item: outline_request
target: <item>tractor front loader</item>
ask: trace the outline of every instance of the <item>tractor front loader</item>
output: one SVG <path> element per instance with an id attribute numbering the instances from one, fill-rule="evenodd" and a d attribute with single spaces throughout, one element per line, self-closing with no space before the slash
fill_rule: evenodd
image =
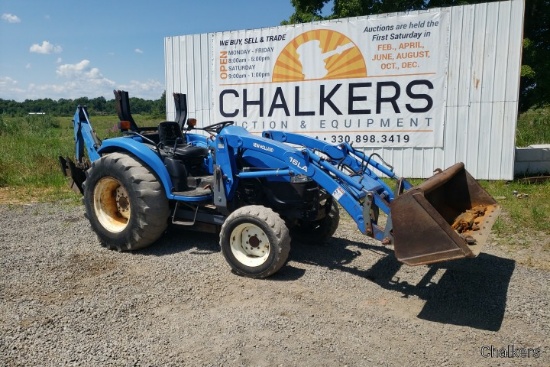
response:
<path id="1" fill-rule="evenodd" d="M 397 259 L 411 266 L 478 256 L 501 209 L 492 197 L 484 191 L 459 162 L 414 187 L 406 179 L 396 176 L 392 167 L 376 154 L 368 155 L 346 143 L 335 145 L 307 136 L 281 131 L 265 131 L 259 137 L 227 121 L 200 128 L 196 127 L 196 120 L 187 118 L 185 94 L 174 94 L 177 121 L 164 121 L 153 127 L 139 128 L 131 115 L 126 91 L 114 91 L 122 136 L 101 141 L 93 131 L 86 108 L 79 105 L 73 119 L 76 148 L 75 160 L 60 157 L 61 168 L 76 191 L 83 194 L 88 218 L 102 245 L 117 250 L 134 250 L 148 246 L 160 238 L 170 223 L 186 226 L 190 229 L 219 233 L 222 253 L 234 272 L 243 276 L 262 278 L 272 275 L 286 263 L 290 250 L 291 237 L 300 241 L 323 242 L 332 236 L 338 227 L 340 207 L 347 211 L 361 232 L 388 245 L 393 244 Z M 395 187 L 391 188 L 387 181 L 394 181 Z"/>

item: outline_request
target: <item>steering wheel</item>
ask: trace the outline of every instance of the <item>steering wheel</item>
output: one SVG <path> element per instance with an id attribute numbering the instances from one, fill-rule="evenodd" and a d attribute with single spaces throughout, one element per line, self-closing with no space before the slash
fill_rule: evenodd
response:
<path id="1" fill-rule="evenodd" d="M 219 134 L 220 131 L 227 126 L 233 125 L 234 123 L 234 121 L 225 121 L 217 123 L 210 125 L 209 125 L 201 129 L 212 134 Z"/>

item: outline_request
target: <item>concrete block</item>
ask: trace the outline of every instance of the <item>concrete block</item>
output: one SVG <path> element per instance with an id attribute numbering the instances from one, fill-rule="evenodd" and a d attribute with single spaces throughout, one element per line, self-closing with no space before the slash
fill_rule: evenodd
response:
<path id="1" fill-rule="evenodd" d="M 514 175 L 525 176 L 541 174 L 546 174 L 550 173 L 550 161 L 543 162 L 540 161 L 536 162 L 516 162 L 514 166 Z"/>
<path id="2" fill-rule="evenodd" d="M 515 164 L 514 165 L 514 175 L 517 176 L 522 176 L 526 175 L 529 167 L 529 162 L 520 162 L 516 160 Z"/>
<path id="3" fill-rule="evenodd" d="M 514 174 L 520 176 L 525 176 L 541 174 L 550 174 L 550 144 L 536 144 L 525 148 L 516 148 L 515 155 Z"/>
<path id="4" fill-rule="evenodd" d="M 541 151 L 542 156 L 542 160 L 546 161 L 550 161 L 550 144 L 538 144 L 534 145 L 531 145 L 530 148 L 537 149 Z"/>
<path id="5" fill-rule="evenodd" d="M 550 173 L 550 161 L 541 161 L 543 162 L 534 163 L 531 168 L 534 171 L 532 172 L 541 173 Z"/>
<path id="6" fill-rule="evenodd" d="M 536 149 L 528 147 L 524 148 L 516 148 L 515 153 L 515 161 L 518 162 L 526 162 L 539 161 L 543 160 L 543 151 L 540 149 Z"/>

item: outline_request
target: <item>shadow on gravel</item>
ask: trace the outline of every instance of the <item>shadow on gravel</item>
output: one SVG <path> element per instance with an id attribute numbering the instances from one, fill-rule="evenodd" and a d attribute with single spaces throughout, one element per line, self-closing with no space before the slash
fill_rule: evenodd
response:
<path id="1" fill-rule="evenodd" d="M 479 329 L 494 331 L 498 331 L 502 324 L 506 307 L 507 293 L 511 277 L 515 267 L 515 261 L 487 254 L 482 253 L 476 259 L 460 260 L 444 265 L 432 265 L 424 278 L 429 282 L 429 278 L 439 269 L 445 269 L 445 272 L 439 281 L 423 298 L 427 301 L 418 318 L 439 322 L 468 326 Z M 418 285 L 428 289 L 423 283 Z"/>
<path id="2" fill-rule="evenodd" d="M 165 234 L 153 245 L 137 251 L 132 254 L 148 256 L 166 256 L 186 251 L 195 255 L 209 255 L 220 252 L 219 241 L 219 237 L 217 234 L 201 232 L 189 230 L 181 226 L 170 226 Z M 287 263 L 284 267 L 275 274 L 264 280 L 267 281 L 293 281 L 298 279 L 304 275 L 305 270 L 293 267 Z"/>
<path id="3" fill-rule="evenodd" d="M 220 252 L 218 241 L 218 235 L 210 233 L 192 231 L 180 226 L 170 226 L 167 231 L 158 241 L 151 246 L 144 248 L 133 253 L 138 254 L 152 256 L 163 256 L 170 255 L 185 251 L 190 251 L 195 254 L 210 254 Z"/>
<path id="4" fill-rule="evenodd" d="M 342 239 L 334 238 L 326 246 L 315 246 L 299 244 L 293 247 L 293 260 L 339 270 L 370 280 L 385 289 L 401 293 L 403 297 L 416 296 L 426 301 L 418 317 L 425 320 L 464 326 L 497 332 L 501 327 L 505 312 L 508 288 L 515 265 L 515 261 L 483 253 L 474 259 L 455 260 L 443 263 L 420 267 L 427 270 L 418 284 L 412 284 L 400 278 L 398 273 L 403 264 L 397 261 L 392 250 L 381 245 L 377 246 Z M 370 269 L 364 269 L 348 266 L 356 257 L 361 256 L 363 251 L 371 251 L 381 257 Z M 358 251 L 346 248 L 350 245 L 362 249 Z M 438 280 L 433 280 L 437 276 Z"/>
<path id="5" fill-rule="evenodd" d="M 334 237 L 328 244 L 321 246 L 303 244 L 293 241 L 290 260 L 347 272 L 371 281 L 385 289 L 401 293 L 403 297 L 416 296 L 426 301 L 418 317 L 425 320 L 464 326 L 497 332 L 501 327 L 505 311 L 509 283 L 515 267 L 515 261 L 483 253 L 474 259 L 457 260 L 443 263 L 420 267 L 427 270 L 418 284 L 412 284 L 400 278 L 398 273 L 403 265 L 396 259 L 392 250 L 381 245 L 372 245 Z M 219 252 L 218 235 L 191 231 L 174 226 L 154 245 L 135 253 L 148 256 L 164 256 L 186 251 L 200 255 L 208 255 Z M 305 271 L 288 264 L 268 279 L 272 281 L 291 281 L 301 278 Z M 368 251 L 380 258 L 368 269 L 361 269 L 349 265 L 353 260 Z M 350 250 L 350 245 L 360 250 Z"/>

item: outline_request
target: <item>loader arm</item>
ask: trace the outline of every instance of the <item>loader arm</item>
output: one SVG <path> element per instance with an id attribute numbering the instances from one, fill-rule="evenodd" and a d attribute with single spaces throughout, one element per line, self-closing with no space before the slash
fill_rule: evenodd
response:
<path id="1" fill-rule="evenodd" d="M 377 215 L 372 215 L 372 210 L 378 208 L 389 215 L 391 203 L 394 197 L 392 190 L 371 168 L 376 167 L 390 174 L 392 178 L 397 178 L 391 169 L 372 159 L 368 162 L 369 158 L 347 145 L 337 146 L 294 134 L 286 134 L 279 132 L 266 132 L 263 137 L 255 136 L 240 127 L 232 126 L 224 129 L 212 144 L 216 151 L 216 164 L 221 170 L 225 179 L 223 188 L 225 196 L 229 201 L 233 198 L 239 179 L 248 178 L 276 176 L 290 177 L 300 175 L 309 177 L 328 192 L 351 216 L 362 233 L 381 241 L 391 241 L 391 220 L 386 228 L 377 224 Z M 235 164 L 238 151 L 253 151 L 255 162 L 259 162 L 253 171 L 239 170 Z M 260 161 L 264 168 L 260 168 Z"/>
<path id="2" fill-rule="evenodd" d="M 334 145 L 306 136 L 278 131 L 265 131 L 262 136 L 284 143 L 299 146 L 309 155 L 310 160 L 323 170 L 363 206 L 363 219 L 367 218 L 368 208 L 379 208 L 389 216 L 385 229 L 380 228 L 373 217 L 367 223 L 367 233 L 387 244 L 394 243 L 396 257 L 401 261 L 410 265 L 426 264 L 467 257 L 476 257 L 480 252 L 500 212 L 500 206 L 475 180 L 466 170 L 463 163 L 457 163 L 444 171 L 438 170 L 436 174 L 415 188 L 406 180 L 395 175 L 392 167 L 375 155 L 367 156 L 347 143 Z M 356 219 L 350 209 L 354 210 L 354 205 L 347 205 L 338 199 L 338 191 L 329 191 L 350 214 L 352 218 Z M 381 178 L 380 174 L 398 182 L 393 193 Z M 367 202 L 360 194 L 366 194 Z M 361 223 L 356 220 L 359 227 Z"/>

